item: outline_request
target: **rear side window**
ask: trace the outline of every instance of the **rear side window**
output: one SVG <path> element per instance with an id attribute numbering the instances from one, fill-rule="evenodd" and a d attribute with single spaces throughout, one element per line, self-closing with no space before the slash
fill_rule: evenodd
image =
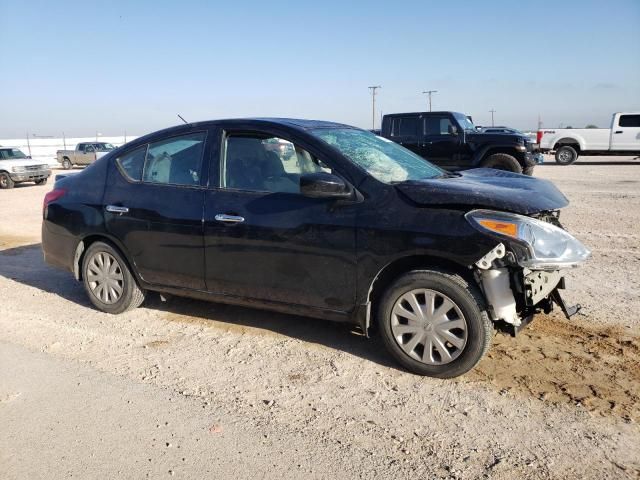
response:
<path id="1" fill-rule="evenodd" d="M 122 172 L 126 177 L 133 181 L 141 181 L 146 152 L 147 150 L 147 145 L 144 145 L 116 159 L 116 161 Z"/>
<path id="2" fill-rule="evenodd" d="M 416 117 L 406 117 L 400 119 L 399 132 L 398 136 L 414 136 L 417 134 L 418 118 Z"/>
<path id="3" fill-rule="evenodd" d="M 621 127 L 640 127 L 640 115 L 622 115 L 620 116 L 619 125 Z"/>
<path id="4" fill-rule="evenodd" d="M 152 183 L 182 185 L 199 185 L 202 160 L 206 136 L 206 132 L 201 132 L 174 137 L 150 144 L 147 152 L 143 175 L 143 181 Z"/>

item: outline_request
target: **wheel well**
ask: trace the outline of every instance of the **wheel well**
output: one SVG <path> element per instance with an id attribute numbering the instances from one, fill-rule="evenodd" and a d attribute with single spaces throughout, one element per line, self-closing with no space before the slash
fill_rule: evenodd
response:
<path id="1" fill-rule="evenodd" d="M 556 142 L 554 146 L 554 150 L 558 150 L 557 149 L 563 146 L 569 146 L 573 148 L 577 151 L 579 152 L 580 150 L 580 146 L 578 142 L 574 139 L 572 138 L 562 138 Z"/>
<path id="2" fill-rule="evenodd" d="M 77 281 L 82 281 L 82 263 L 86 252 L 93 243 L 100 241 L 108 244 L 118 252 L 126 263 L 127 267 L 134 277 L 136 277 L 136 275 L 131 267 L 128 257 L 124 253 L 112 240 L 105 236 L 101 235 L 90 235 L 80 240 L 77 246 L 74 261 L 74 275 Z"/>
<path id="3" fill-rule="evenodd" d="M 485 160 L 486 159 L 490 156 L 494 154 L 501 153 L 506 154 L 512 156 L 517 159 L 516 153 L 518 153 L 513 149 L 511 149 L 507 147 L 494 147 L 496 148 L 491 148 L 484 153 L 481 160 Z"/>
<path id="4" fill-rule="evenodd" d="M 398 278 L 404 274 L 414 270 L 427 269 L 439 269 L 458 274 L 470 283 L 475 284 L 476 281 L 471 270 L 453 261 L 442 258 L 423 255 L 418 256 L 410 256 L 395 260 L 384 267 L 377 275 L 371 284 L 368 296 L 368 300 L 371 304 L 371 319 L 375 318 L 376 312 L 380 299 L 388 287 Z M 371 321 L 369 326 L 370 328 L 375 327 L 375 322 Z"/>

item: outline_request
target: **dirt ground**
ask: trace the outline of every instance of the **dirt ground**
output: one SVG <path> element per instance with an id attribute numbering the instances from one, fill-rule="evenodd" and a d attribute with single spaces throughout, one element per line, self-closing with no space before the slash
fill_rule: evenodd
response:
<path id="1" fill-rule="evenodd" d="M 164 302 L 153 295 L 142 308 L 115 317 L 94 310 L 71 275 L 44 265 L 39 243 L 42 195 L 51 187 L 21 186 L 0 195 L 0 478 L 157 478 L 162 476 L 185 478 L 547 478 L 640 478 L 640 198 L 640 159 L 584 157 L 568 168 L 549 163 L 537 168 L 536 175 L 554 181 L 571 201 L 560 221 L 594 252 L 589 264 L 568 274 L 566 299 L 584 306 L 579 317 L 568 321 L 556 313 L 540 317 L 516 338 L 497 335 L 489 354 L 474 371 L 459 379 L 447 381 L 418 377 L 396 368 L 375 339 L 368 340 L 340 324 L 177 298 Z"/>

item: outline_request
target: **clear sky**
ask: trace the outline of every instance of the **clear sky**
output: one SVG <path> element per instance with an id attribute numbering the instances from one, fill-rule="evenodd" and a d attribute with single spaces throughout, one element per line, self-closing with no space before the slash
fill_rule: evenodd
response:
<path id="1" fill-rule="evenodd" d="M 247 1 L 72 1 L 0 0 L 0 57 L 3 71 L 0 77 L 0 138 L 22 137 L 26 131 L 42 135 L 92 136 L 97 130 L 105 135 L 140 134 L 178 123 L 177 112 L 190 121 L 243 116 L 285 116 L 331 120 L 371 128 L 371 100 L 368 85 L 382 85 L 377 101 L 378 114 L 427 109 L 423 90 L 434 89 L 433 110 L 457 110 L 472 115 L 476 124 L 490 125 L 490 109 L 496 109 L 496 123 L 525 129 L 536 128 L 539 113 L 545 126 L 594 124 L 605 127 L 613 111 L 640 110 L 640 0 L 432 1 Z"/>

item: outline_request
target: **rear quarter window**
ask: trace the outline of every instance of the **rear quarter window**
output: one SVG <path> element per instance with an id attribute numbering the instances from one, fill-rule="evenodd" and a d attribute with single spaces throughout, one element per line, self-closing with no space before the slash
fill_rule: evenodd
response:
<path id="1" fill-rule="evenodd" d="M 138 182 L 142 180 L 142 175 L 147 149 L 147 145 L 144 145 L 134 150 L 124 154 L 116 159 L 116 162 L 122 174 L 129 180 Z"/>

